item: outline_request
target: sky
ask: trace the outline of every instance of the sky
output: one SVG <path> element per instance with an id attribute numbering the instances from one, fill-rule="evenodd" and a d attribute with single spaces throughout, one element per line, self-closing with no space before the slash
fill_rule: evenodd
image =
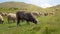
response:
<path id="1" fill-rule="evenodd" d="M 44 8 L 50 7 L 60 4 L 60 0 L 0 0 L 0 4 L 2 2 L 13 1 L 20 2 L 24 2 L 30 4 L 31 4 Z"/>

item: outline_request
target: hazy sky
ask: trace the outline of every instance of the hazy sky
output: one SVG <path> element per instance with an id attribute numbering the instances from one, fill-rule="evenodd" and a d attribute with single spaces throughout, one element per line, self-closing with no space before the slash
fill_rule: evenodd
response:
<path id="1" fill-rule="evenodd" d="M 23 2 L 36 5 L 44 8 L 54 6 L 60 4 L 60 0 L 0 0 L 0 2 L 12 1 Z"/>

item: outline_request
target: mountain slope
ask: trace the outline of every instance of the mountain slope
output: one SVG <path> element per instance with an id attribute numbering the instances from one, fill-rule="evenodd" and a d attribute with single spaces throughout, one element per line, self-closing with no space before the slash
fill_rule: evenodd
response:
<path id="1" fill-rule="evenodd" d="M 9 8 L 7 9 L 12 8 L 18 8 L 20 10 L 24 10 L 35 11 L 41 11 L 42 9 L 42 8 L 31 4 L 27 4 L 23 2 L 2 2 L 4 3 L 0 3 L 0 8 L 6 8 L 4 9 Z"/>
<path id="2" fill-rule="evenodd" d="M 55 6 L 44 9 L 47 11 L 55 11 L 60 10 L 60 5 L 57 5 Z"/>

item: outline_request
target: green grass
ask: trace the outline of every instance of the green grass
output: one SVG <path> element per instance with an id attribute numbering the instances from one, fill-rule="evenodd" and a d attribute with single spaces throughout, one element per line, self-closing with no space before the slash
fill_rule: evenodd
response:
<path id="1" fill-rule="evenodd" d="M 21 25 L 22 26 L 17 26 L 17 24 L 15 23 L 8 24 L 7 18 L 5 16 L 4 19 L 4 24 L 0 24 L 0 34 L 60 34 L 60 10 L 57 10 L 55 15 L 51 16 L 41 16 L 35 19 L 38 19 L 38 24 L 33 24 L 35 23 L 30 22 L 30 25 L 27 25 L 27 23 L 25 21 L 20 23 Z M 15 11 L 10 11 L 13 12 L 15 13 Z M 7 10 L 6 12 L 8 12 Z"/>
<path id="2" fill-rule="evenodd" d="M 59 31 L 60 33 L 60 31 L 59 27 L 60 29 L 59 25 L 60 26 L 59 22 L 55 21 L 55 20 L 54 16 L 42 16 L 37 18 L 38 20 L 38 24 L 34 24 L 30 22 L 30 25 L 27 25 L 26 22 L 21 22 L 21 24 L 20 22 L 21 26 L 17 26 L 16 23 L 14 23 L 8 24 L 6 17 L 5 18 L 4 16 L 5 20 L 4 24 L 0 24 L 0 34 L 45 34 L 49 33 L 47 34 L 60 34 Z M 46 26 L 48 29 L 47 28 L 48 32 L 46 30 Z M 47 32 L 47 33 L 46 33 L 46 32 Z"/>
<path id="3" fill-rule="evenodd" d="M 0 34 L 60 34 L 60 10 L 60 6 L 53 7 L 42 10 L 44 9 L 30 4 L 26 4 L 22 2 L 21 4 L 20 2 L 18 3 L 14 2 L 14 3 L 9 2 L 11 3 L 8 2 L 4 3 L 0 6 L 0 8 L 1 6 L 0 11 L 10 13 L 10 12 L 17 13 L 15 12 L 19 10 L 32 11 L 44 11 L 44 10 L 48 12 L 54 10 L 55 10 L 56 10 L 57 11 L 55 12 L 57 13 L 56 14 L 52 16 L 41 16 L 35 19 L 38 19 L 38 24 L 33 24 L 35 23 L 30 22 L 30 25 L 27 25 L 27 23 L 25 21 L 20 23 L 21 25 L 22 26 L 17 26 L 17 24 L 15 23 L 8 24 L 7 17 L 4 16 L 4 24 L 0 24 Z M 13 7 L 13 10 L 9 8 L 11 8 L 12 8 Z M 17 10 L 14 8 L 15 7 L 17 8 Z M 55 9 L 57 8 L 59 8 L 58 10 Z M 12 4 L 10 5 L 7 4 Z M 0 4 L 1 4 L 1 3 L 0 2 Z M 16 5 L 17 6 L 15 6 L 15 5 Z M 27 7 L 27 5 L 28 5 L 28 6 Z M 12 7 L 11 7 L 11 6 L 12 6 Z"/>

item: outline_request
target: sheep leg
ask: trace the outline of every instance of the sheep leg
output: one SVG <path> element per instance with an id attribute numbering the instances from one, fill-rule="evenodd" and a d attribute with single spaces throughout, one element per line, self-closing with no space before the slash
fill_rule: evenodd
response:
<path id="1" fill-rule="evenodd" d="M 14 18 L 13 23 L 15 23 L 15 19 Z"/>
<path id="2" fill-rule="evenodd" d="M 10 23 L 9 20 L 8 18 L 8 23 Z"/>
<path id="3" fill-rule="evenodd" d="M 8 19 L 8 24 L 12 23 L 9 21 L 12 21 Z"/>
<path id="4" fill-rule="evenodd" d="M 1 19 L 0 21 L 0 25 L 2 23 Z"/>
<path id="5" fill-rule="evenodd" d="M 18 26 L 20 22 L 20 21 L 18 18 L 17 23 Z"/>
<path id="6" fill-rule="evenodd" d="M 28 25 L 30 25 L 29 21 L 27 20 L 26 20 Z"/>
<path id="7" fill-rule="evenodd" d="M 2 25 L 3 23 L 5 21 L 2 21 Z"/>

